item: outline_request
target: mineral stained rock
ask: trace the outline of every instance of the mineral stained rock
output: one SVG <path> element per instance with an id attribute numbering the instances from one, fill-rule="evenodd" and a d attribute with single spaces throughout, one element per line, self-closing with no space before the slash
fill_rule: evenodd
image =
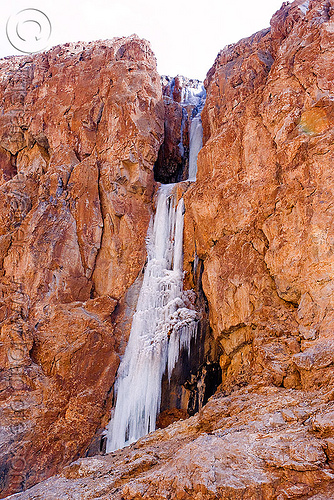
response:
<path id="1" fill-rule="evenodd" d="M 331 500 L 334 494 L 333 451 L 333 440 L 323 431 L 333 412 L 333 391 L 308 392 L 274 387 L 255 388 L 250 385 L 247 390 L 238 390 L 229 396 L 214 395 L 201 412 L 186 420 L 177 422 L 164 429 L 148 435 L 129 447 L 107 455 L 80 459 L 64 469 L 61 474 L 11 498 L 17 500 L 86 500 L 90 499 L 113 500 L 161 500 L 165 499 L 198 500 L 242 499 L 253 500 L 279 500 L 294 499 Z"/>
<path id="2" fill-rule="evenodd" d="M 333 276 L 334 270 L 332 208 L 334 196 L 333 186 L 334 90 L 333 70 L 334 56 L 334 11 L 331 1 L 284 4 L 271 20 L 272 27 L 221 51 L 207 77 L 207 101 L 202 115 L 205 145 L 199 155 L 197 181 L 186 194 L 186 261 L 190 283 L 194 257 L 203 262 L 203 289 L 208 301 L 214 333 L 223 350 L 221 360 L 223 372 L 222 390 L 228 392 L 251 381 L 258 384 L 272 384 L 290 389 L 313 389 L 333 383 Z"/>
<path id="3" fill-rule="evenodd" d="M 210 324 L 219 349 L 222 378 L 219 390 L 197 415 L 155 432 L 128 448 L 109 455 L 81 458 L 62 470 L 60 474 L 12 498 L 19 500 L 107 499 L 120 500 L 212 500 L 225 499 L 262 500 L 330 500 L 334 498 L 334 360 L 333 309 L 334 239 L 333 235 L 334 95 L 334 0 L 299 0 L 283 6 L 272 18 L 271 27 L 221 51 L 206 78 L 207 99 L 203 112 L 204 146 L 199 156 L 197 179 L 185 195 L 185 285 L 192 289 L 201 285 L 210 313 Z M 101 314 L 105 307 L 93 301 L 104 300 L 108 294 L 55 305 L 53 311 L 41 324 L 40 340 L 26 350 L 37 360 L 36 370 L 41 370 L 39 344 L 51 330 L 53 317 L 64 324 L 68 308 L 76 309 L 70 314 L 89 315 L 95 306 Z M 3 226 L 16 224 L 29 215 L 35 199 L 20 197 L 17 201 L 20 212 L 4 219 Z M 2 153 L 4 189 L 15 179 L 16 165 L 7 146 Z M 1 244 L 5 264 L 13 247 L 12 234 L 6 231 Z M 51 365 L 55 370 L 64 351 L 60 350 Z M 91 258 L 92 246 L 86 245 L 85 260 Z M 43 141 L 38 146 L 44 154 L 47 148 Z M 120 300 L 116 294 L 109 294 L 112 300 Z M 50 384 L 62 379 L 49 377 Z M 18 134 L 13 143 L 22 144 Z M 43 221 L 53 227 L 50 219 Z"/>
<path id="4" fill-rule="evenodd" d="M 127 337 L 127 328 L 117 328 L 117 323 L 127 319 L 127 293 L 141 272 L 146 258 L 145 239 L 152 210 L 153 168 L 163 136 L 164 110 L 160 80 L 156 70 L 156 61 L 148 43 L 135 36 L 102 42 L 67 44 L 38 55 L 6 58 L 0 61 L 0 92 L 1 98 L 0 129 L 0 289 L 1 443 L 0 488 L 3 496 L 29 486 L 57 471 L 77 457 L 84 455 L 96 431 L 105 425 L 110 415 L 111 398 L 109 393 Z"/>

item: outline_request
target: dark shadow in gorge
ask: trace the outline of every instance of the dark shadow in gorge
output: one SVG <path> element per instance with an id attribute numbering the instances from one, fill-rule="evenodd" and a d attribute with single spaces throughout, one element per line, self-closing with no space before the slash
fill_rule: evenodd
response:
<path id="1" fill-rule="evenodd" d="M 203 291 L 202 286 L 203 262 L 200 260 L 195 271 L 194 281 L 196 285 L 196 309 L 201 312 L 201 318 L 198 324 L 198 330 L 196 339 L 192 339 L 189 357 L 186 351 L 182 350 L 169 382 L 166 370 L 162 382 L 162 389 L 161 412 L 157 420 L 157 427 L 165 427 L 176 420 L 193 415 L 201 409 L 216 391 L 222 380 L 222 372 L 219 363 L 220 353 L 219 348 L 213 337 L 209 322 L 209 312 L 207 300 Z"/>

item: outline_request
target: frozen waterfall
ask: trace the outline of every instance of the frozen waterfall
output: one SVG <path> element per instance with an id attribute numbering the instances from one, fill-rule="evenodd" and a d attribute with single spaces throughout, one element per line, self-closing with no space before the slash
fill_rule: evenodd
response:
<path id="1" fill-rule="evenodd" d="M 150 224 L 147 237 L 147 251 L 148 259 L 144 274 L 142 286 L 133 318 L 129 340 L 123 357 L 120 364 L 115 385 L 116 403 L 112 417 L 106 429 L 106 453 L 110 452 L 128 445 L 155 429 L 157 415 L 160 411 L 162 378 L 167 368 L 169 380 L 183 348 L 189 353 L 191 340 L 197 332 L 198 313 L 189 307 L 186 294 L 183 290 L 183 237 L 184 203 L 182 197 L 177 204 L 177 191 L 174 184 L 161 185 L 158 192 L 157 206 L 154 222 Z M 202 146 L 202 128 L 200 115 L 205 101 L 205 91 L 201 82 L 196 81 L 191 85 L 182 89 L 181 103 L 187 113 L 191 111 L 189 155 L 189 180 L 194 181 L 196 177 L 197 163 L 197 155 Z"/>
<path id="2" fill-rule="evenodd" d="M 205 103 L 206 93 L 203 85 L 201 82 L 197 82 L 194 86 L 184 88 L 183 90 L 181 102 L 182 106 L 186 107 L 189 105 L 194 106 L 192 114 L 190 129 L 189 148 L 189 171 L 188 180 L 192 181 L 196 181 L 197 163 L 197 157 L 200 150 L 202 148 L 203 132 L 201 117 L 201 113 Z"/>
<path id="3" fill-rule="evenodd" d="M 196 181 L 197 163 L 197 157 L 199 152 L 202 147 L 203 130 L 202 125 L 200 110 L 197 115 L 192 119 L 190 130 L 190 134 L 189 163 L 189 176 L 188 180 L 192 181 Z"/>
<path id="4" fill-rule="evenodd" d="M 185 306 L 183 292 L 183 260 L 182 256 L 184 203 L 182 197 L 176 208 L 176 197 L 173 183 L 160 186 L 154 224 L 149 230 L 147 241 L 148 260 L 136 309 L 133 319 L 129 341 L 119 368 L 115 389 L 117 397 L 113 418 L 108 425 L 106 449 L 107 453 L 130 444 L 155 429 L 156 417 L 160 410 L 161 394 L 161 381 L 167 365 L 169 378 L 177 361 L 181 349 L 186 348 L 189 352 L 191 338 L 195 336 L 197 328 L 197 312 Z"/>

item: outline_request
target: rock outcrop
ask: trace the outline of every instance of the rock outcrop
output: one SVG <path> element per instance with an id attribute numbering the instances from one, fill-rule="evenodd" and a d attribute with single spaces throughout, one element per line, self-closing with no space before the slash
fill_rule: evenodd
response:
<path id="1" fill-rule="evenodd" d="M 174 423 L 167 428 L 148 435 L 129 447 L 105 456 L 81 459 L 68 466 L 58 477 L 49 479 L 24 493 L 13 496 L 13 500 L 86 500 L 90 499 L 113 500 L 161 500 L 165 499 L 196 500 L 244 499 L 255 500 L 279 500 L 294 499 L 331 500 L 334 494 L 333 439 L 329 437 L 333 408 L 333 392 L 308 392 L 272 387 L 257 389 L 249 385 L 249 390 L 240 390 L 227 397 L 220 395 L 213 396 L 202 412 L 186 420 Z"/>
<path id="2" fill-rule="evenodd" d="M 334 265 L 331 209 L 334 193 L 332 188 L 334 101 L 333 66 L 334 23 L 333 6 L 330 1 L 313 1 L 303 4 L 299 1 L 284 5 L 272 18 L 270 28 L 221 51 L 207 77 L 207 101 L 202 115 L 205 145 L 199 155 L 197 181 L 186 193 L 186 258 L 189 278 L 195 257 L 203 262 L 203 289 L 209 303 L 211 328 L 222 348 L 221 365 L 223 372 L 222 390 L 227 392 L 249 383 L 308 390 L 333 384 L 333 277 Z"/>
<path id="3" fill-rule="evenodd" d="M 128 334 L 127 326 L 136 297 L 136 285 L 132 286 L 140 275 L 146 259 L 145 239 L 152 210 L 152 197 L 154 190 L 153 168 L 163 136 L 164 112 L 160 80 L 154 56 L 147 42 L 133 36 L 103 42 L 67 44 L 38 55 L 7 58 L 0 61 L 0 94 L 2 99 L 0 118 L 0 259 L 1 429 L 0 489 L 3 496 L 29 486 L 57 471 L 74 459 L 85 454 L 95 433 L 108 422 L 112 401 L 109 393 Z"/>
<path id="4" fill-rule="evenodd" d="M 334 0 L 298 0 L 284 5 L 272 18 L 271 27 L 221 51 L 206 78 L 207 99 L 203 112 L 204 146 L 199 155 L 197 179 L 185 193 L 185 285 L 201 293 L 206 304 L 222 373 L 220 389 L 196 415 L 150 434 L 128 448 L 108 455 L 80 459 L 63 469 L 60 474 L 13 498 L 20 500 L 84 499 L 143 500 L 155 499 L 204 500 L 225 499 L 262 500 L 331 500 L 334 496 L 334 416 L 333 253 L 334 77 Z M 93 330 L 97 334 L 85 342 L 90 346 L 102 341 L 106 323 L 119 332 L 112 347 L 115 359 L 125 340 L 123 317 L 130 314 L 122 298 L 127 286 L 118 277 L 113 294 L 103 280 L 105 255 L 100 248 L 91 277 L 75 273 L 77 261 L 71 259 L 68 276 L 80 278 L 80 294 L 70 282 L 62 293 L 73 295 L 59 303 L 53 302 L 55 281 L 44 303 L 42 297 L 26 313 L 24 294 L 43 294 L 38 270 L 29 289 L 18 292 L 10 281 L 7 292 L 22 316 L 22 328 L 28 324 L 23 315 L 30 314 L 33 319 L 48 303 L 55 304 L 36 328 L 35 338 L 28 330 L 24 359 L 32 359 L 25 369 L 35 369 L 45 381 L 48 370 L 55 370 L 60 357 L 59 374 L 47 378 L 49 384 L 61 384 L 64 376 L 75 372 L 80 360 L 68 365 L 61 359 L 67 348 L 56 349 L 50 338 L 53 317 L 62 335 L 69 314 L 95 323 L 88 329 L 79 322 L 84 336 Z M 19 232 L 36 201 L 20 196 L 17 201 L 19 212 L 5 217 L 3 225 Z M 5 193 L 9 183 L 19 180 L 11 150 L 5 146 L 1 156 Z M 91 262 L 96 248 L 91 242 L 93 238 L 82 229 L 83 239 L 78 240 L 82 262 Z M 8 230 L 2 240 L 4 266 L 9 265 L 15 242 Z M 76 399 L 67 409 L 75 432 L 85 432 L 76 426 L 81 407 Z M 93 205 L 78 202 L 70 209 L 73 219 Z M 18 281 L 28 279 L 28 270 L 18 256 Z M 36 147 L 43 158 L 48 150 L 47 144 L 36 140 Z M 160 133 L 163 125 L 163 113 L 158 106 L 160 121 L 150 115 Z M 161 135 L 157 133 L 149 151 L 157 153 Z M 31 379 L 48 394 L 53 394 L 37 376 Z M 99 188 L 100 200 L 109 199 L 109 188 Z M 118 300 L 114 316 L 103 320 L 103 313 L 115 307 Z M 170 421 L 171 412 L 161 416 L 161 427 Z M 47 217 L 43 222 L 51 231 L 54 219 Z M 94 291 L 85 296 L 87 283 L 94 283 Z M 108 255 L 118 256 L 119 248 L 113 248 Z M 73 336 L 83 342 L 75 325 Z M 48 189 L 59 184 L 51 177 Z M 56 420 L 54 436 L 63 420 Z M 109 227 L 103 211 L 104 231 Z M 138 276 L 139 264 L 129 282 Z M 135 192 L 143 201 L 148 194 Z M 106 345 L 105 356 L 111 356 L 110 347 Z M 13 469 L 18 470 L 21 462 L 15 461 Z M 51 405 L 47 417 L 54 419 Z M 11 141 L 21 144 L 18 134 Z M 48 251 L 42 251 L 43 259 L 48 259 Z M 45 369 L 40 358 L 46 355 Z M 104 174 L 99 169 L 101 186 Z M 108 238 L 112 245 L 119 240 Z M 86 263 L 88 275 L 92 266 Z"/>

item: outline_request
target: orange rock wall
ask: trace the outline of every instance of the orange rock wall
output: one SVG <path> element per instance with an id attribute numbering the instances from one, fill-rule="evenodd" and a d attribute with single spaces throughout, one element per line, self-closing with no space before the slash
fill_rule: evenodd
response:
<path id="1" fill-rule="evenodd" d="M 223 373 L 222 389 L 227 392 L 249 383 L 270 384 L 287 388 L 313 388 L 331 383 L 333 375 L 333 274 L 334 270 L 332 209 L 334 196 L 333 186 L 334 64 L 334 16 L 333 3 L 327 0 L 311 1 L 309 10 L 305 13 L 300 1 L 284 5 L 272 18 L 271 27 L 221 51 L 206 78 L 207 100 L 202 114 L 205 145 L 199 155 L 197 182 L 186 194 L 186 266 L 189 284 L 192 285 L 191 272 L 196 255 L 204 263 L 203 288 L 209 304 L 211 326 L 223 352 L 220 360 Z"/>
<path id="2" fill-rule="evenodd" d="M 153 185 L 152 170 L 162 138 L 164 119 L 161 91 L 152 56 L 146 44 L 135 39 L 112 41 L 109 57 L 99 43 L 78 49 L 77 64 L 95 65 L 95 57 L 89 60 L 90 49 L 121 71 L 122 85 L 111 75 L 115 91 L 109 105 L 100 110 L 97 91 L 71 113 L 66 102 L 62 113 L 51 113 L 42 127 L 43 105 L 28 121 L 3 127 L 0 157 L 3 174 L 3 233 L 0 239 L 3 301 L 1 339 L 6 349 L 1 351 L 3 412 L 7 437 L 3 478 L 10 472 L 16 488 L 61 469 L 62 473 L 17 496 L 23 500 L 79 498 L 214 500 L 222 499 L 275 500 L 332 500 L 334 493 L 334 438 L 333 245 L 332 226 L 334 145 L 334 7 L 333 0 L 311 0 L 308 9 L 302 0 L 283 5 L 266 29 L 221 51 L 206 78 L 207 100 L 202 114 L 205 144 L 199 156 L 197 181 L 185 193 L 185 285 L 205 295 L 223 376 L 220 390 L 197 415 L 146 436 L 130 447 L 104 457 L 82 458 L 66 468 L 61 467 L 84 452 L 105 417 L 110 400 L 106 394 L 126 340 L 126 321 L 130 318 L 145 256 L 144 239 L 148 223 Z M 19 174 L 22 147 L 31 173 Z M 67 77 L 75 60 L 71 44 L 67 61 Z M 1 63 L 16 68 L 24 58 L 15 58 Z M 8 107 L 0 119 L 10 121 L 15 109 Z M 21 67 L 13 86 L 30 67 L 28 62 Z M 144 98 L 137 85 L 137 78 L 146 83 Z M 57 82 L 52 72 L 44 81 Z M 42 93 L 44 83 L 30 92 Z M 134 88 L 138 95 L 134 102 L 130 99 Z M 97 101 L 97 111 L 86 112 Z M 47 101 L 56 110 L 48 90 Z M 95 67 L 110 67 L 100 60 Z M 41 60 L 63 49 L 56 48 Z M 94 79 L 105 73 L 94 71 Z"/>
<path id="3" fill-rule="evenodd" d="M 152 210 L 152 197 L 154 189 L 153 168 L 163 136 L 164 110 L 160 80 L 154 56 L 147 42 L 133 36 L 102 42 L 59 46 L 43 54 L 7 58 L 0 61 L 0 89 L 1 101 L 0 126 L 0 308 L 1 425 L 4 430 L 0 471 L 2 496 L 43 479 L 86 451 L 96 431 L 105 425 L 110 414 L 111 397 L 109 393 L 126 339 L 128 329 L 116 327 L 122 319 L 126 322 L 129 316 L 126 293 L 139 275 L 146 259 L 145 239 Z"/>

